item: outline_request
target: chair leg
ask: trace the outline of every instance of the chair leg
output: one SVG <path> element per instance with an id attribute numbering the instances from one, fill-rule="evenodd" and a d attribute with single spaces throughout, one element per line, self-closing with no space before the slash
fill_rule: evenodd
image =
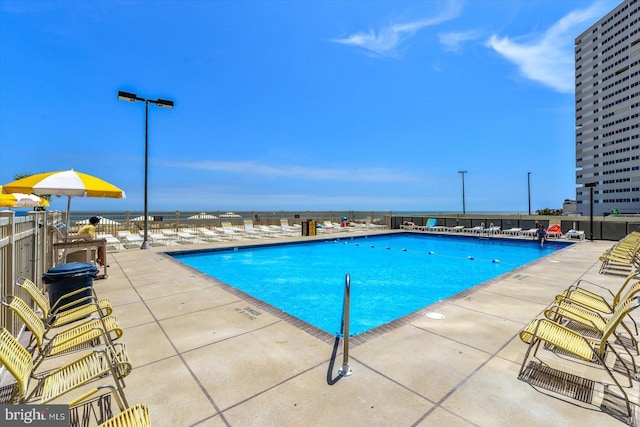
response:
<path id="1" fill-rule="evenodd" d="M 628 413 L 630 418 L 632 415 L 629 399 L 627 394 L 608 366 L 605 363 L 604 357 L 595 350 L 593 352 L 595 357 L 604 368 L 612 380 L 622 393 L 624 398 Z M 530 343 L 522 363 L 518 376 L 521 376 L 525 368 L 526 363 L 529 357 L 531 350 L 536 346 L 533 354 L 534 358 L 539 348 L 540 344 L 543 341 L 537 337 L 537 333 L 538 325 L 535 330 Z M 613 347 L 609 345 L 609 346 L 615 355 L 625 368 L 629 382 L 629 387 L 632 387 L 632 382 L 631 373 L 627 365 Z M 629 355 L 633 358 L 629 351 L 623 346 Z M 635 362 L 634 363 L 634 372 L 636 371 Z M 585 337 L 582 338 L 587 341 Z M 554 343 L 548 343 L 552 345 Z"/>
<path id="2" fill-rule="evenodd" d="M 629 399 L 627 394 L 621 385 L 618 381 L 614 376 L 613 373 L 605 363 L 604 358 L 595 350 L 594 353 L 598 359 L 600 363 L 605 369 L 611 378 L 623 394 L 629 417 L 633 416 L 632 415 Z M 613 349 L 612 349 L 618 358 L 623 364 L 629 375 L 630 375 L 628 368 L 624 362 Z M 631 379 L 629 376 L 629 387 L 632 387 Z"/>
<path id="3" fill-rule="evenodd" d="M 622 363 L 626 370 L 629 381 L 629 387 L 633 387 L 632 386 L 631 378 L 632 380 L 631 371 L 626 362 L 622 359 L 618 353 L 612 345 L 607 345 L 616 356 L 621 363 Z M 626 346 L 622 345 L 621 347 L 624 348 L 627 353 L 631 359 L 634 373 L 633 377 L 637 379 L 637 369 L 634 357 Z M 614 334 L 619 341 L 621 339 L 615 334 Z"/>
<path id="4" fill-rule="evenodd" d="M 525 368 L 527 360 L 529 359 L 529 356 L 533 347 L 536 346 L 536 350 L 534 352 L 534 357 L 537 351 L 537 347 L 539 347 L 541 340 L 537 339 L 534 336 L 529 344 L 527 351 L 523 359 L 520 370 L 518 374 L 519 378 L 521 376 Z"/>
<path id="5" fill-rule="evenodd" d="M 630 314 L 627 316 L 631 317 L 632 322 L 634 326 L 635 334 L 637 337 L 639 333 L 638 329 L 637 324 L 634 319 L 630 316 Z"/>

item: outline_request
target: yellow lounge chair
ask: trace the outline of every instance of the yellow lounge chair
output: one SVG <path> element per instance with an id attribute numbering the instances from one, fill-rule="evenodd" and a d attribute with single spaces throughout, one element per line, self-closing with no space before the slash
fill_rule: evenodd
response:
<path id="1" fill-rule="evenodd" d="M 585 308 L 577 304 L 574 304 L 568 301 L 561 301 L 544 310 L 544 314 L 547 319 L 557 322 L 564 320 L 570 320 L 595 331 L 600 337 L 604 332 L 608 319 L 604 318 L 601 314 Z M 620 325 L 628 332 L 633 347 L 637 354 L 640 354 L 637 341 L 627 326 L 621 320 Z M 634 373 L 635 371 L 635 362 L 634 364 Z M 565 324 L 565 326 L 571 326 Z"/>
<path id="2" fill-rule="evenodd" d="M 77 307 L 73 307 L 81 300 L 76 300 L 71 303 L 59 306 L 57 301 L 52 307 L 47 298 L 37 286 L 31 280 L 24 278 L 20 278 L 16 284 L 26 292 L 42 312 L 43 320 L 47 327 L 58 327 L 79 320 L 96 313 L 103 317 L 111 314 L 113 311 L 110 301 L 106 298 L 98 299 L 93 291 L 94 296 L 90 298 L 85 296 L 83 299 L 87 304 Z M 58 301 L 78 293 L 87 291 L 83 288 L 62 296 Z"/>
<path id="3" fill-rule="evenodd" d="M 607 255 L 608 256 L 600 257 L 600 261 L 603 261 L 599 271 L 600 274 L 605 274 L 609 272 L 613 274 L 617 274 L 621 275 L 626 273 L 631 269 L 640 267 L 640 264 L 635 258 L 629 257 L 623 259 L 619 258 L 615 258 L 611 256 Z"/>
<path id="4" fill-rule="evenodd" d="M 600 260 L 609 259 L 619 260 L 625 262 L 629 259 L 633 260 L 637 256 L 638 248 L 640 247 L 637 243 L 629 246 L 618 244 L 611 248 L 607 250 L 601 255 Z"/>
<path id="5" fill-rule="evenodd" d="M 640 247 L 640 233 L 634 232 L 621 239 L 609 249 L 604 252 L 599 258 L 602 263 L 600 270 L 601 274 L 608 268 L 616 268 L 634 266 L 637 268 L 640 267 L 640 259 L 639 255 Z"/>
<path id="6" fill-rule="evenodd" d="M 73 401 L 69 405 L 72 410 L 82 405 L 92 405 L 92 402 L 88 401 L 91 396 L 100 392 L 105 388 L 109 388 L 109 393 L 101 395 L 100 398 L 106 398 L 112 393 L 121 411 L 121 412 L 104 421 L 97 419 L 98 427 L 151 427 L 149 412 L 148 407 L 144 404 L 139 403 L 127 408 L 120 400 L 116 389 L 111 385 L 101 385 L 96 388 L 91 390 Z M 79 417 L 75 415 L 77 420 L 82 420 L 82 425 L 87 425 L 89 420 L 86 415 Z M 100 413 L 104 414 L 102 406 Z M 72 413 L 71 417 L 73 420 L 74 416 Z"/>
<path id="7" fill-rule="evenodd" d="M 532 350 L 534 358 L 542 341 L 553 347 L 575 356 L 580 359 L 601 365 L 622 393 L 625 399 L 628 415 L 631 416 L 631 409 L 628 396 L 621 385 L 605 362 L 605 353 L 609 349 L 613 352 L 626 371 L 629 382 L 629 387 L 632 387 L 632 376 L 627 364 L 620 356 L 613 346 L 609 344 L 608 339 L 613 334 L 621 319 L 638 306 L 637 300 L 634 298 L 626 300 L 619 305 L 614 314 L 607 322 L 601 339 L 586 337 L 562 325 L 547 319 L 535 319 L 526 327 L 519 334 L 521 340 L 529 345 L 519 372 L 519 378 L 522 378 L 525 367 Z"/>
<path id="8" fill-rule="evenodd" d="M 123 377 L 131 371 L 131 364 L 126 358 L 126 351 L 122 343 L 119 349 L 108 348 L 97 350 L 59 368 L 39 375 L 34 372 L 33 357 L 6 328 L 0 328 L 0 361 L 7 370 L 15 378 L 16 382 L 10 393 L 7 403 L 37 403 L 42 404 L 50 402 L 80 387 L 111 373 L 116 385 L 118 394 L 126 407 L 126 400 L 123 389 L 124 385 Z M 31 380 L 35 380 L 37 384 L 31 388 Z M 78 399 L 73 402 L 77 403 Z"/>
<path id="9" fill-rule="evenodd" d="M 556 301 L 568 300 L 582 305 L 587 308 L 604 313 L 609 314 L 613 313 L 613 310 L 620 300 L 622 295 L 627 292 L 627 287 L 632 280 L 640 276 L 636 270 L 629 274 L 615 295 L 609 289 L 592 282 L 582 279 L 555 297 Z M 604 290 L 610 294 L 612 301 L 608 302 L 603 296 L 581 285 L 583 283 L 589 284 Z"/>
<path id="10" fill-rule="evenodd" d="M 606 273 L 608 269 L 615 270 L 625 270 L 631 268 L 640 268 L 640 260 L 638 257 L 638 248 L 631 250 L 626 250 L 622 249 L 604 253 L 598 258 L 602 263 L 599 272 L 602 274 Z"/>
<path id="11" fill-rule="evenodd" d="M 632 272 L 627 278 L 615 295 L 607 288 L 601 288 L 607 291 L 613 298 L 610 303 L 602 296 L 595 292 L 581 286 L 580 283 L 588 283 L 600 287 L 594 283 L 583 280 L 572 286 L 555 297 L 556 302 L 567 301 L 581 306 L 589 310 L 609 315 L 613 313 L 615 308 L 621 300 L 624 300 L 640 292 L 640 281 L 632 282 L 638 276 L 637 272 Z M 631 316 L 627 316 L 631 319 L 635 329 L 635 335 L 638 335 L 638 329 L 635 321 Z"/>
<path id="12" fill-rule="evenodd" d="M 77 349 L 82 346 L 97 345 L 102 339 L 104 345 L 113 345 L 113 341 L 118 340 L 124 333 L 113 315 L 98 319 L 92 319 L 57 333 L 50 339 L 46 339 L 46 326 L 33 310 L 21 299 L 11 295 L 6 295 L 1 303 L 20 318 L 31 333 L 31 339 L 33 346 L 29 345 L 27 349 L 31 352 L 38 348 L 38 355 L 34 359 L 34 370 L 47 356 L 54 356 Z M 108 336 L 104 331 L 109 330 Z"/>
<path id="13" fill-rule="evenodd" d="M 151 427 L 151 425 L 148 408 L 145 404 L 136 404 L 103 423 L 98 426 L 101 427 Z"/>

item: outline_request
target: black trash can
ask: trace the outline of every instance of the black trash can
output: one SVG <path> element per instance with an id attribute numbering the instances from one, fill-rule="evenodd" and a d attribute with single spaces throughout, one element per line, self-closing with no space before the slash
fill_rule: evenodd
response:
<path id="1" fill-rule="evenodd" d="M 309 225 L 310 225 L 308 221 L 302 221 L 301 223 L 302 229 L 301 227 L 302 232 L 302 236 L 309 236 L 310 230 Z"/>
<path id="2" fill-rule="evenodd" d="M 75 262 L 71 262 L 51 268 L 43 275 L 43 282 L 48 285 L 49 303 L 53 306 L 64 295 L 77 290 L 88 287 L 89 289 L 71 296 L 65 298 L 57 304 L 57 307 L 64 305 L 85 297 L 91 297 L 92 293 L 93 279 L 97 277 L 98 270 L 94 265 L 87 263 Z M 86 304 L 86 302 L 82 302 L 69 307 L 70 308 Z"/>

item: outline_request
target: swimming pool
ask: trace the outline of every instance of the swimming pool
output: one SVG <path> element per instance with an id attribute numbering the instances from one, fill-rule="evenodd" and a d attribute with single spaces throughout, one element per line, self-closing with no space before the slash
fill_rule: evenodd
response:
<path id="1" fill-rule="evenodd" d="M 536 242 L 402 233 L 379 236 L 343 237 L 321 241 L 178 253 L 171 256 L 190 266 L 331 334 L 339 333 L 345 277 L 349 273 L 351 284 L 351 334 L 356 335 L 392 321 L 554 252 L 572 243 L 550 242 L 541 247 Z"/>

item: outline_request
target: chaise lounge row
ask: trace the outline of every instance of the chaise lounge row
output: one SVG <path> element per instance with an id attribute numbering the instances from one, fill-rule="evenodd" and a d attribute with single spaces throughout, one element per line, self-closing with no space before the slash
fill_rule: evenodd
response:
<path id="1" fill-rule="evenodd" d="M 624 402 L 624 407 L 614 409 L 624 411 L 628 420 L 633 417 L 627 389 L 637 387 L 638 371 L 634 354 L 639 355 L 637 325 L 631 314 L 639 305 L 640 273 L 634 269 L 615 293 L 592 282 L 581 280 L 559 293 L 539 318 L 534 318 L 518 335 L 528 347 L 519 371 L 518 378 L 533 385 L 544 377 L 547 384 L 552 384 L 554 376 L 560 388 L 585 384 L 603 384 L 602 388 L 594 388 L 590 393 L 591 403 L 600 401 L 613 406 L 615 401 Z M 600 373 L 605 373 L 610 381 L 602 381 Z M 577 400 L 585 397 L 576 392 L 573 396 Z M 621 373 L 626 380 L 623 384 L 619 378 Z M 561 390 L 555 391 L 563 395 Z"/>
<path id="2" fill-rule="evenodd" d="M 62 296 L 52 304 L 44 293 L 30 279 L 20 278 L 16 284 L 30 299 L 37 312 L 25 300 L 13 295 L 3 295 L 2 304 L 23 322 L 28 332 L 28 342 L 15 338 L 6 327 L 0 328 L 0 362 L 15 381 L 9 382 L 3 378 L 4 385 L 0 394 L 3 404 L 69 404 L 71 426 L 87 423 L 92 414 L 101 426 L 150 426 L 148 408 L 143 404 L 129 406 L 124 392 L 125 384 L 124 378 L 133 370 L 124 343 L 118 341 L 124 333 L 113 313 L 113 308 L 108 298 L 99 299 L 91 286 L 79 289 Z M 120 411 L 114 417 L 110 405 L 112 396 Z M 56 366 L 63 364 L 49 371 L 40 368 L 45 365 Z M 88 350 L 78 358 L 73 353 Z M 98 412 L 92 405 L 101 407 Z M 54 358 L 64 358 L 61 362 Z"/>
<path id="3" fill-rule="evenodd" d="M 147 232 L 147 242 L 153 246 L 163 246 L 175 244 L 220 242 L 224 241 L 244 239 L 254 239 L 297 236 L 301 235 L 301 225 L 289 225 L 287 219 L 281 219 L 281 226 L 255 226 L 251 220 L 244 220 L 243 226 L 234 226 L 229 222 L 222 222 L 220 227 L 185 229 L 172 230 L 166 229 Z M 111 234 L 101 234 L 97 237 L 107 240 L 107 245 L 116 250 L 134 248 L 139 248 L 144 240 L 144 233 L 141 229 L 136 233 L 126 230 L 117 232 L 115 237 Z"/>
<path id="4" fill-rule="evenodd" d="M 411 222 L 405 222 L 400 227 L 401 229 L 417 231 L 443 232 L 454 233 L 467 233 L 469 234 L 491 236 L 500 234 L 505 236 L 520 237 L 535 237 L 538 230 L 537 228 L 532 228 L 527 230 L 517 227 L 504 230 L 492 223 L 487 228 L 483 222 L 479 226 L 467 227 L 461 225 L 455 226 L 451 226 L 437 225 L 437 220 L 431 217 L 424 226 L 418 226 Z M 577 238 L 581 240 L 585 240 L 585 236 L 583 231 L 571 230 L 563 234 L 559 224 L 552 224 L 545 230 L 547 238 Z"/>
<path id="5" fill-rule="evenodd" d="M 599 259 L 602 263 L 599 273 L 628 271 L 629 269 L 640 268 L 640 232 L 632 232 L 616 243 L 602 254 Z"/>

